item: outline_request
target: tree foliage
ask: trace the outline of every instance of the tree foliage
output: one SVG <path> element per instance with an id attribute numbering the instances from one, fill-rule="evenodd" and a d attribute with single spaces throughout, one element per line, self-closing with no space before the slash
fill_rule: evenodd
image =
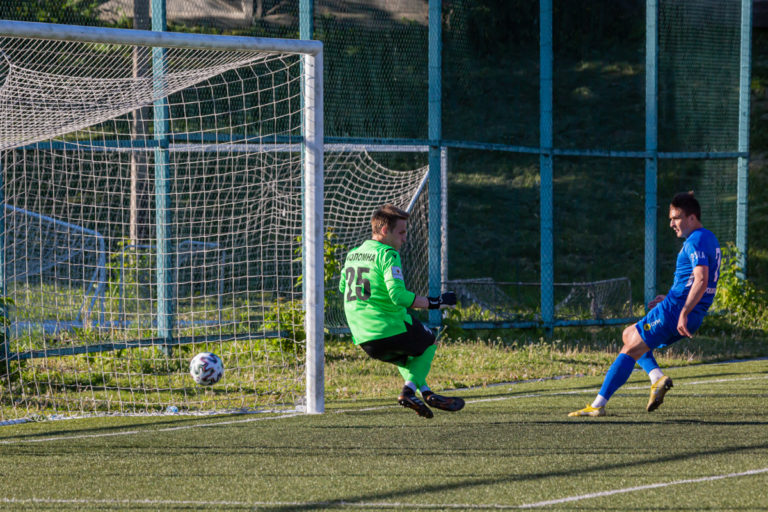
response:
<path id="1" fill-rule="evenodd" d="M 98 0 L 3 0 L 0 4 L 0 19 L 38 22 L 85 25 L 92 25 L 97 23 L 97 9 L 99 5 Z"/>

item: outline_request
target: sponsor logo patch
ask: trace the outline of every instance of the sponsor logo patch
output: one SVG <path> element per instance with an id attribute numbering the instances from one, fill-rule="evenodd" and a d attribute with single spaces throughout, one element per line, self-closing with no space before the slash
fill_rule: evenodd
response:
<path id="1" fill-rule="evenodd" d="M 645 323 L 643 327 L 645 331 L 648 331 L 655 326 L 661 324 L 661 319 L 657 319 L 650 323 Z"/>
<path id="2" fill-rule="evenodd" d="M 400 267 L 394 266 L 391 268 L 392 272 L 392 276 L 394 279 L 398 279 L 403 280 L 403 275 L 402 270 Z"/>

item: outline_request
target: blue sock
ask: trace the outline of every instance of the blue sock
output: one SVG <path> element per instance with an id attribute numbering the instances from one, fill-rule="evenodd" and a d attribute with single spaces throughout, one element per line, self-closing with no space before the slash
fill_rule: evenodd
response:
<path id="1" fill-rule="evenodd" d="M 654 369 L 659 367 L 659 366 L 652 353 L 652 350 L 650 350 L 637 360 L 637 364 L 648 374 Z"/>
<path id="2" fill-rule="evenodd" d="M 630 356 L 621 352 L 609 369 L 604 379 L 599 395 L 603 396 L 606 400 L 611 398 L 614 392 L 626 382 L 633 371 L 636 361 Z"/>

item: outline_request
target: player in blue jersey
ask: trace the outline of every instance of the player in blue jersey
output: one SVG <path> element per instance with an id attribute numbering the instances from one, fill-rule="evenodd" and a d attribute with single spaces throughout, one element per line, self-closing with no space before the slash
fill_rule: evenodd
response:
<path id="1" fill-rule="evenodd" d="M 714 298 L 720 269 L 721 253 L 718 241 L 713 233 L 702 226 L 700 205 L 692 193 L 680 193 L 673 198 L 669 210 L 670 226 L 678 237 L 686 239 L 677 259 L 673 285 L 666 296 L 660 295 L 648 304 L 650 311 L 638 323 L 628 326 L 623 332 L 623 348 L 605 376 L 602 386 L 595 400 L 583 409 L 573 412 L 568 415 L 595 417 L 605 415 L 605 405 L 616 390 L 626 382 L 634 368 L 636 362 L 647 372 L 651 380 L 651 391 L 646 410 L 650 413 L 661 404 L 666 393 L 672 386 L 671 378 L 663 374 L 653 356 L 651 351 L 669 345 L 685 337 L 691 337 L 699 327 Z"/>

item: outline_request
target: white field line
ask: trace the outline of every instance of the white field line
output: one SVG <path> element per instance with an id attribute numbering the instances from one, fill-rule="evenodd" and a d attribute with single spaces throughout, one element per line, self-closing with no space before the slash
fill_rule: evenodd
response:
<path id="1" fill-rule="evenodd" d="M 762 468 L 742 472 L 717 475 L 690 479 L 686 479 L 669 482 L 643 485 L 581 495 L 520 505 L 515 508 L 534 508 L 577 501 L 594 498 L 610 496 L 619 494 L 661 488 L 676 485 L 690 484 L 714 481 L 718 480 L 748 476 L 765 473 L 768 473 L 768 468 Z"/>
<path id="2" fill-rule="evenodd" d="M 177 426 L 154 429 L 150 428 L 138 430 L 134 428 L 130 430 L 100 434 L 86 434 L 23 439 L 0 440 L 0 445 L 15 445 L 19 444 L 51 442 L 74 439 L 109 437 L 173 431 L 241 424 L 262 421 L 268 421 L 303 416 L 303 413 L 296 412 L 268 417 L 255 417 L 189 425 Z M 524 394 L 483 399 L 468 400 L 467 403 L 477 403 L 492 402 L 550 396 L 558 396 L 596 393 L 599 388 L 568 391 L 559 391 Z M 763 376 L 725 379 L 715 379 L 686 382 L 685 385 L 696 385 L 757 380 L 763 380 L 768 379 L 768 375 Z M 356 412 L 381 410 L 400 407 L 394 404 L 364 408 L 343 409 L 332 412 L 336 414 L 343 414 Z M 645 389 L 649 386 L 629 386 L 621 389 L 632 390 Z"/>
<path id="3" fill-rule="evenodd" d="M 304 415 L 303 413 L 292 413 L 269 417 L 255 417 L 244 419 L 223 421 L 171 427 L 157 428 L 159 429 L 130 430 L 100 434 L 87 434 L 38 438 L 10 440 L 0 440 L 0 445 L 11 445 L 27 443 L 31 443 L 50 442 L 63 440 L 106 437 L 171 431 L 211 427 L 217 426 L 273 420 Z"/>
<path id="4" fill-rule="evenodd" d="M 29 504 L 91 505 L 130 506 L 141 505 L 150 506 L 187 506 L 212 508 L 231 507 L 251 508 L 260 506 L 279 507 L 299 507 L 318 506 L 359 509 L 370 508 L 404 509 L 408 510 L 431 509 L 494 510 L 504 510 L 538 508 L 619 494 L 656 489 L 678 485 L 703 483 L 726 479 L 744 477 L 768 473 L 768 467 L 741 472 L 716 475 L 622 488 L 517 505 L 492 503 L 486 504 L 435 503 L 367 502 L 328 501 L 324 502 L 276 502 L 217 501 L 183 500 L 145 500 L 69 499 L 41 498 L 0 498 L 0 503 L 12 505 Z"/>

